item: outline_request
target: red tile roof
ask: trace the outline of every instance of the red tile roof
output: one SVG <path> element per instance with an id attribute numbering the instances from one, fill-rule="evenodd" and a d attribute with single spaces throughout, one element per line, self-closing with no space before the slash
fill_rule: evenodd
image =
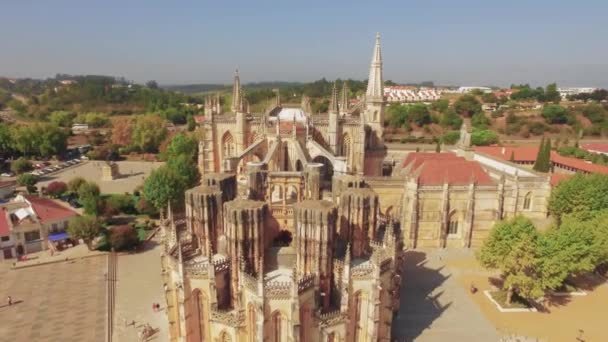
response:
<path id="1" fill-rule="evenodd" d="M 3 188 L 12 186 L 16 186 L 17 182 L 15 181 L 0 181 L 0 188 Z"/>
<path id="2" fill-rule="evenodd" d="M 511 153 L 514 153 L 514 162 L 535 162 L 538 151 L 538 147 L 533 146 L 513 147 L 489 146 L 485 146 L 481 147 L 476 147 L 474 151 L 502 159 L 507 161 L 511 159 Z M 597 173 L 608 174 L 608 167 L 600 165 L 589 163 L 583 160 L 575 158 L 562 156 L 553 150 L 551 153 L 551 163 L 558 164 L 574 169 L 576 172 L 580 171 L 587 173 Z"/>
<path id="3" fill-rule="evenodd" d="M 581 146 L 581 148 L 590 151 L 598 151 L 604 153 L 608 153 L 608 143 L 588 143 L 590 144 L 585 144 Z"/>
<path id="4" fill-rule="evenodd" d="M 66 219 L 78 215 L 75 211 L 63 206 L 55 201 L 51 199 L 43 198 L 36 196 L 28 195 L 24 195 L 24 197 L 30 204 L 42 223 L 46 223 L 50 221 L 54 221 L 62 219 Z"/>
<path id="5" fill-rule="evenodd" d="M 10 235 L 10 225 L 8 221 L 9 219 L 6 212 L 4 208 L 0 208 L 0 236 L 6 236 Z"/>
<path id="6" fill-rule="evenodd" d="M 573 176 L 573 174 L 568 174 L 556 173 L 552 173 L 550 177 L 550 183 L 552 187 L 553 187 L 557 185 L 562 181 L 567 179 Z"/>
<path id="7" fill-rule="evenodd" d="M 486 173 L 478 162 L 470 161 L 451 153 L 410 153 L 404 163 L 404 167 L 411 165 L 413 170 L 420 171 L 418 181 L 424 185 L 437 185 L 447 183 L 453 185 L 460 185 L 469 184 L 472 182 L 482 185 L 490 185 L 495 184 L 491 177 Z"/>
<path id="8" fill-rule="evenodd" d="M 581 171 L 589 173 L 595 173 L 608 174 L 608 167 L 591 163 L 581 159 L 574 158 L 561 156 L 557 152 L 553 151 L 551 153 L 551 161 L 554 163 L 560 164 L 574 169 L 578 171 Z"/>
<path id="9" fill-rule="evenodd" d="M 512 153 L 515 162 L 535 162 L 538 152 L 538 146 L 507 147 L 495 146 L 480 146 L 475 148 L 475 151 L 489 155 L 498 158 L 505 160 L 510 160 Z"/>

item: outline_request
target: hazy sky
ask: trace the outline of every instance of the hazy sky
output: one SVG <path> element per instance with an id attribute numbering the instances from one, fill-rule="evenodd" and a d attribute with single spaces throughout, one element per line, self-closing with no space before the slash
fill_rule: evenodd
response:
<path id="1" fill-rule="evenodd" d="M 385 79 L 401 82 L 435 81 L 440 84 L 469 85 L 507 85 L 526 81 L 537 85 L 555 81 L 564 86 L 608 86 L 608 0 L 488 0 L 312 1 L 255 1 L 103 0 L 0 0 L 0 75 L 15 77 L 49 77 L 58 73 L 115 75 L 140 82 L 153 79 L 163 84 L 206 83 L 229 83 L 234 69 L 239 66 L 243 82 L 280 80 L 285 81 L 311 81 L 322 77 L 366 79 L 376 31 L 382 34 Z"/>

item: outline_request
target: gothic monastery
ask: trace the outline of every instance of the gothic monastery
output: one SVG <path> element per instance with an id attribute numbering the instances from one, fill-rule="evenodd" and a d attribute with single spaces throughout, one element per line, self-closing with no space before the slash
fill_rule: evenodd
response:
<path id="1" fill-rule="evenodd" d="M 387 161 L 383 133 L 385 103 L 380 39 L 377 35 L 364 100 L 351 107 L 346 87 L 339 93 L 334 87 L 328 114 L 313 114 L 305 96 L 299 109 L 283 106 L 278 95 L 275 106 L 263 113 L 250 113 L 237 74 L 234 79 L 231 112 L 223 114 L 218 96 L 206 100 L 204 117 L 200 121 L 199 166 L 202 177 L 201 184 L 185 193 L 185 213 L 174 213 L 169 207 L 167 217 L 162 220 L 163 251 L 162 258 L 172 341 L 281 341 L 356 342 L 390 340 L 392 320 L 399 312 L 401 292 L 403 251 L 419 247 L 468 248 L 479 246 L 497 220 L 520 214 L 533 218 L 546 218 L 546 204 L 550 191 L 549 178 L 516 164 L 473 151 L 470 146 L 470 129 L 465 122 L 457 148 L 439 153 L 411 153 L 402 162 Z"/>

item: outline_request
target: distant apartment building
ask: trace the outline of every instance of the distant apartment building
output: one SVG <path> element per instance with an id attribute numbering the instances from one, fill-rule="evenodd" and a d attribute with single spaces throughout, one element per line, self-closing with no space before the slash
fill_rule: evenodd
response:
<path id="1" fill-rule="evenodd" d="M 388 86 L 384 88 L 384 95 L 389 103 L 403 103 L 426 102 L 438 101 L 441 97 L 442 89 L 426 87 L 400 86 Z"/>
<path id="2" fill-rule="evenodd" d="M 7 259 L 21 256 L 25 254 L 38 252 L 50 248 L 50 243 L 67 239 L 66 230 L 70 220 L 77 216 L 77 213 L 54 200 L 31 195 L 18 195 L 13 201 L 0 205 L 0 249 L 2 249 L 1 258 Z"/>
<path id="3" fill-rule="evenodd" d="M 568 96 L 581 94 L 586 93 L 591 93 L 598 89 L 597 88 L 589 87 L 567 87 L 563 88 L 558 88 L 558 91 L 562 99 L 566 99 Z"/>
<path id="4" fill-rule="evenodd" d="M 456 91 L 456 93 L 465 94 L 470 92 L 474 90 L 479 90 L 483 92 L 484 93 L 491 93 L 492 91 L 492 89 L 488 87 L 478 86 L 461 86 L 463 87 L 459 87 Z"/>

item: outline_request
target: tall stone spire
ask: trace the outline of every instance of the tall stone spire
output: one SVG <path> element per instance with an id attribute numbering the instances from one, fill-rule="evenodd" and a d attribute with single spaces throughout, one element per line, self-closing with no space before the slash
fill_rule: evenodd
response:
<path id="1" fill-rule="evenodd" d="M 336 83 L 334 82 L 333 86 L 332 95 L 328 111 L 331 114 L 338 114 L 339 110 L 339 105 L 337 92 Z"/>
<path id="2" fill-rule="evenodd" d="M 366 98 L 372 100 L 382 99 L 383 95 L 383 84 L 382 65 L 382 61 L 380 39 L 380 35 L 378 32 L 376 35 L 376 40 L 371 63 L 366 94 Z"/>
<path id="3" fill-rule="evenodd" d="M 345 116 L 348 112 L 348 88 L 347 83 L 348 82 L 344 81 L 340 97 L 340 113 Z"/>
<path id="4" fill-rule="evenodd" d="M 233 96 L 232 100 L 231 111 L 234 112 L 238 111 L 243 108 L 241 107 L 242 103 L 242 92 L 239 74 L 238 69 L 236 69 L 234 78 L 233 87 L 233 93 L 232 91 Z"/>

